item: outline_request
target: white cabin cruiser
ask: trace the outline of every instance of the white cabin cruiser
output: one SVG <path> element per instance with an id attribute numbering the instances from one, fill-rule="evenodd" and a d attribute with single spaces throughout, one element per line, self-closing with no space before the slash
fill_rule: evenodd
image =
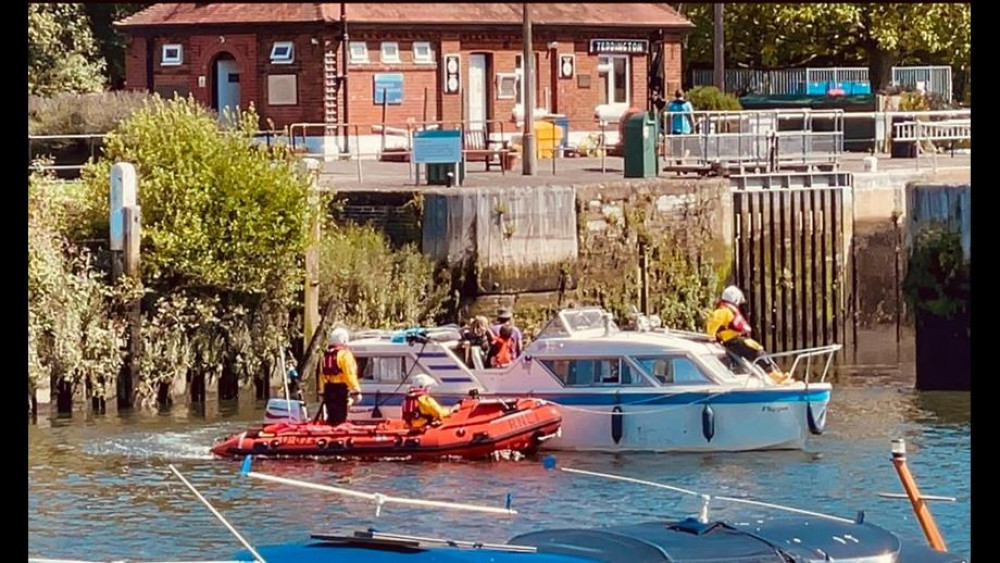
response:
<path id="1" fill-rule="evenodd" d="M 837 345 L 772 355 L 794 359 L 788 372 L 799 380 L 776 386 L 763 371 L 700 334 L 652 328 L 647 317 L 639 317 L 640 330 L 620 330 L 610 315 L 599 307 L 561 310 L 511 365 L 497 369 L 486 368 L 477 348 L 467 355 L 461 343 L 460 329 L 454 326 L 398 331 L 357 331 L 349 344 L 357 360 L 364 399 L 351 408 L 351 419 L 398 417 L 411 374 L 426 373 L 438 381 L 433 394 L 444 405 L 453 404 L 472 393 L 485 397 L 536 397 L 558 404 L 563 415 L 562 434 L 543 444 L 544 449 L 614 451 L 738 451 L 776 449 L 802 449 L 810 433 L 822 433 L 832 387 L 824 381 Z M 814 360 L 821 371 L 816 381 L 810 382 Z"/>

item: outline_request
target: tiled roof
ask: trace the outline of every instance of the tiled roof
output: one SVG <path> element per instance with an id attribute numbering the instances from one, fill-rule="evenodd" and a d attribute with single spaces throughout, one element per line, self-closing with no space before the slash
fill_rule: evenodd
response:
<path id="1" fill-rule="evenodd" d="M 340 3 L 160 3 L 116 23 L 122 27 L 212 24 L 260 23 L 338 22 L 340 17 Z M 368 23 L 409 25 L 422 23 L 467 25 L 480 24 L 513 25 L 522 23 L 522 3 L 474 3 L 456 4 L 428 3 L 347 3 L 346 14 L 349 23 Z M 614 26 L 669 28 L 692 28 L 693 24 L 667 5 L 660 3 L 536 3 L 531 4 L 533 23 L 539 25 Z"/>

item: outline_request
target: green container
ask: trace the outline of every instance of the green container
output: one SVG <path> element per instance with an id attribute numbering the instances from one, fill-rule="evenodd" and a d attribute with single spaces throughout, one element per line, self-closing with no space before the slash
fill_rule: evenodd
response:
<path id="1" fill-rule="evenodd" d="M 624 159 L 624 178 L 649 178 L 658 176 L 659 167 L 657 149 L 659 134 L 658 121 L 654 112 L 641 112 L 629 116 L 625 121 L 622 140 Z"/>
<path id="2" fill-rule="evenodd" d="M 455 163 L 429 163 L 426 165 L 427 179 L 428 185 L 449 185 L 448 174 L 455 171 Z M 459 172 L 455 180 L 455 185 L 464 183 L 465 177 L 465 162 L 461 161 L 459 168 Z"/>

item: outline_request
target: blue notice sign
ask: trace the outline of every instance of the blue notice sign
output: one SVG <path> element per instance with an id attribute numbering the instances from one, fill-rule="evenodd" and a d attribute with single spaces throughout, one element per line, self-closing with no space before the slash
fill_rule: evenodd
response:
<path id="1" fill-rule="evenodd" d="M 462 160 L 461 132 L 457 130 L 431 130 L 416 132 L 413 141 L 413 159 L 416 164 L 435 164 L 456 163 Z"/>
<path id="2" fill-rule="evenodd" d="M 387 103 L 393 105 L 401 104 L 403 100 L 403 75 L 399 73 L 394 73 L 390 74 L 374 74 L 374 103 L 379 104 L 383 104 L 383 96 L 387 97 Z"/>

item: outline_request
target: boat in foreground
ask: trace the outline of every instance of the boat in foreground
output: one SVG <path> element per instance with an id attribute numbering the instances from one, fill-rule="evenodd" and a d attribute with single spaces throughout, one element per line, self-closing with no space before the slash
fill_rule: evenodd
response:
<path id="1" fill-rule="evenodd" d="M 562 418 L 557 406 L 539 399 L 485 400 L 467 398 L 460 402 L 457 410 L 439 424 L 413 429 L 400 419 L 370 421 L 350 421 L 337 426 L 307 422 L 279 422 L 250 429 L 222 440 L 212 448 L 213 453 L 222 456 L 252 455 L 275 456 L 329 456 L 353 459 L 402 459 L 423 460 L 447 458 L 486 459 L 507 452 L 530 454 L 537 450 L 542 442 L 558 435 Z"/>

